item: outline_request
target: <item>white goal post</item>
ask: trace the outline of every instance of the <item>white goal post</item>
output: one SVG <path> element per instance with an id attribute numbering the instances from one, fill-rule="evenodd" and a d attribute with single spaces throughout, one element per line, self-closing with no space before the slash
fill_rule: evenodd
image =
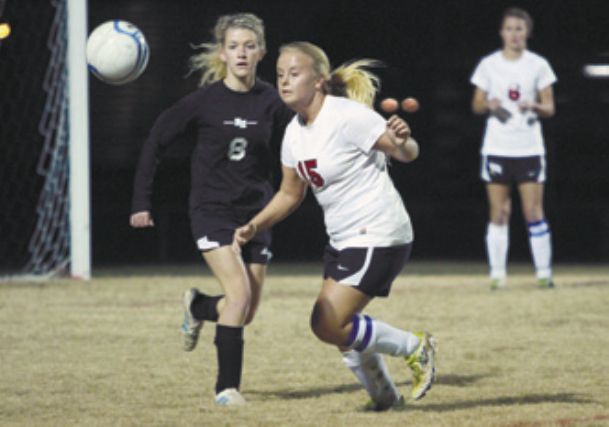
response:
<path id="1" fill-rule="evenodd" d="M 69 155 L 70 171 L 69 175 L 70 227 L 70 273 L 72 277 L 88 280 L 91 276 L 91 231 L 90 160 L 89 151 L 90 147 L 89 126 L 89 87 L 86 57 L 87 23 L 87 0 L 67 0 L 68 56 L 67 60 L 68 76 L 69 122 Z"/>

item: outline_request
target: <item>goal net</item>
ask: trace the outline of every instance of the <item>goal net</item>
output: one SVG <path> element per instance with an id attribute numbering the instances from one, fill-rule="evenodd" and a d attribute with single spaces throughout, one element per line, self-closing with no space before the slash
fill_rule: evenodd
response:
<path id="1" fill-rule="evenodd" d="M 70 161 L 70 147 L 68 25 L 67 14 L 69 0 L 45 0 L 33 2 L 18 0 L 0 0 L 0 22 L 8 22 L 12 28 L 12 33 L 0 43 L 0 97 L 2 101 L 0 128 L 0 230 L 0 277 L 33 276 L 44 277 L 67 274 L 71 272 Z"/>

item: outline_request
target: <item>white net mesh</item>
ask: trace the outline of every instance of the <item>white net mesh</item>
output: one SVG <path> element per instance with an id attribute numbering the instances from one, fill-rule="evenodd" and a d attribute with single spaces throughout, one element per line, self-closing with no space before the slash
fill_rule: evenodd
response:
<path id="1" fill-rule="evenodd" d="M 45 72 L 22 73 L 28 70 L 27 57 L 18 54 L 20 39 L 16 40 L 11 52 L 6 48 L 2 54 L 2 62 L 13 66 L 6 71 L 18 87 L 23 83 L 18 79 L 28 79 L 22 90 L 32 92 L 31 97 L 32 102 L 28 102 L 29 93 L 19 93 L 20 97 L 4 117 L 11 118 L 10 126 L 2 129 L 0 136 L 6 149 L 6 157 L 0 164 L 2 175 L 6 177 L 0 197 L 6 208 L 6 214 L 0 217 L 0 224 L 4 241 L 0 249 L 7 261 L 0 269 L 12 275 L 16 273 L 46 276 L 64 273 L 69 263 L 69 203 L 68 114 L 66 54 L 67 50 L 66 21 L 66 0 L 49 0 L 44 9 L 38 4 L 35 9 L 20 0 L 0 0 L 0 13 L 10 11 L 16 27 L 27 19 L 38 18 L 38 28 L 30 28 L 31 34 L 23 35 L 30 38 L 29 47 L 46 46 L 46 53 L 30 51 L 32 57 L 42 61 L 48 57 Z M 3 72 L 2 79 L 7 81 Z"/>
<path id="2" fill-rule="evenodd" d="M 67 49 L 66 34 L 66 13 L 65 0 L 51 0 L 52 5 L 57 9 L 51 26 L 48 47 L 52 51 L 43 86 L 47 96 L 45 105 L 39 126 L 39 131 L 44 138 L 44 143 L 36 171 L 40 175 L 46 178 L 36 207 L 37 223 L 28 247 L 30 258 L 25 270 L 37 274 L 64 272 L 69 262 L 69 198 L 68 179 L 69 169 L 68 146 L 68 121 L 66 53 Z"/>

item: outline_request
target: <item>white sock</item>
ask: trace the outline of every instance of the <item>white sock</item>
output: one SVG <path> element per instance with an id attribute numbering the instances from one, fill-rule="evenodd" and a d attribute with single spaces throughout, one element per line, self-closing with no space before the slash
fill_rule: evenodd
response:
<path id="1" fill-rule="evenodd" d="M 551 235 L 548 223 L 544 220 L 539 221 L 528 224 L 529 240 L 537 277 L 546 279 L 551 277 L 552 273 L 551 266 L 552 251 L 551 242 Z"/>
<path id="2" fill-rule="evenodd" d="M 350 350 L 342 353 L 343 361 L 355 375 L 366 390 L 373 401 L 382 405 L 390 406 L 401 397 L 397 388 L 391 379 L 385 363 L 381 355 L 377 353 L 362 353 L 355 350 Z"/>
<path id="3" fill-rule="evenodd" d="M 488 259 L 490 267 L 490 275 L 492 279 L 504 279 L 506 276 L 506 270 L 507 256 L 509 244 L 509 228 L 507 224 L 499 225 L 493 223 L 489 223 L 487 228 L 486 241 Z"/>
<path id="4" fill-rule="evenodd" d="M 414 352 L 420 343 L 420 339 L 411 332 L 401 330 L 369 316 L 356 314 L 352 321 L 353 325 L 351 335 L 346 346 L 362 352 L 372 352 L 392 355 L 393 356 L 407 356 Z"/>

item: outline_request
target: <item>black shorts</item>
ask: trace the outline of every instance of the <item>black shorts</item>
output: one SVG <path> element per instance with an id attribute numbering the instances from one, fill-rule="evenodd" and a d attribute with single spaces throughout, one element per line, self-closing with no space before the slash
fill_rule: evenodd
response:
<path id="1" fill-rule="evenodd" d="M 191 228 L 194 241 L 200 251 L 205 252 L 223 246 L 232 245 L 235 229 L 248 223 L 257 212 L 238 213 L 232 212 L 215 212 L 196 210 L 190 212 L 191 222 Z M 251 240 L 241 248 L 242 259 L 247 263 L 268 264 L 272 258 L 272 254 L 270 250 L 271 242 L 271 230 L 266 230 L 260 232 Z"/>
<path id="2" fill-rule="evenodd" d="M 413 243 L 389 247 L 366 247 L 346 248 L 340 251 L 329 245 L 326 246 L 324 256 L 324 279 L 331 278 L 340 283 L 354 287 L 370 297 L 381 297 L 388 296 L 393 281 L 401 271 L 408 261 Z"/>
<path id="3" fill-rule="evenodd" d="M 546 178 L 546 165 L 545 156 L 541 155 L 535 156 L 519 157 L 489 156 L 483 155 L 481 158 L 481 176 L 482 180 L 488 183 L 496 183 L 505 184 L 531 182 L 544 183 Z"/>

